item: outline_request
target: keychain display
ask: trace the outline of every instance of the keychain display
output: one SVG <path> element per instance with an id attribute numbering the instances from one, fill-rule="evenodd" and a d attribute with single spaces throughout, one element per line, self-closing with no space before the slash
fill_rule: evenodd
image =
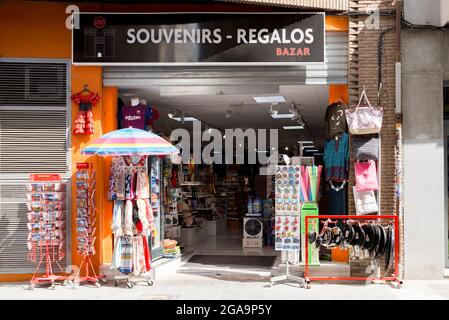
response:
<path id="1" fill-rule="evenodd" d="M 65 195 L 66 191 L 65 184 L 60 181 L 60 175 L 31 175 L 30 182 L 26 185 L 27 189 L 27 227 L 29 231 L 27 240 L 28 254 L 28 260 L 38 264 L 30 282 L 29 289 L 33 289 L 37 284 L 50 284 L 50 289 L 54 289 L 55 281 L 65 280 L 63 276 L 55 275 L 53 271 L 53 265 L 58 266 L 60 272 L 65 272 L 60 264 L 61 260 L 65 257 L 66 209 L 66 200 Z M 42 265 L 45 265 L 45 275 L 39 277 L 38 273 Z M 59 179 L 55 181 L 41 181 L 42 177 Z"/>
<path id="2" fill-rule="evenodd" d="M 301 206 L 300 201 L 300 185 L 301 173 L 300 166 L 276 166 L 275 183 L 276 193 L 275 202 L 275 210 L 276 214 L 275 221 L 275 250 L 300 250 L 300 210 Z"/>

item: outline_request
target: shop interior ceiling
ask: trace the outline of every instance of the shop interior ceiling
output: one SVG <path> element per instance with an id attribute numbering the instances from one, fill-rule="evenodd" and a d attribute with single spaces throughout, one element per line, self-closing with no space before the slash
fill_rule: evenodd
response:
<path id="1" fill-rule="evenodd" d="M 175 111 L 184 113 L 184 117 L 194 117 L 207 125 L 219 129 L 250 128 L 279 129 L 279 150 L 284 151 L 287 146 L 291 155 L 298 146 L 298 140 L 314 141 L 315 146 L 322 152 L 325 135 L 324 117 L 328 102 L 328 86 L 295 85 L 261 84 L 260 85 L 218 86 L 149 86 L 141 88 L 121 88 L 119 93 L 125 104 L 129 104 L 131 98 L 135 96 L 146 99 L 150 105 L 156 106 L 160 114 L 160 118 L 155 124 L 154 131 L 169 135 L 174 128 L 192 129 L 192 123 L 188 121 L 183 123 L 169 118 L 168 114 Z M 285 102 L 274 105 L 274 109 L 280 114 L 287 114 L 293 102 L 300 112 L 306 124 L 305 129 L 293 130 L 284 130 L 284 126 L 299 125 L 290 119 L 274 119 L 270 113 L 270 103 L 256 103 L 253 97 L 267 97 L 269 96 L 284 96 Z"/>

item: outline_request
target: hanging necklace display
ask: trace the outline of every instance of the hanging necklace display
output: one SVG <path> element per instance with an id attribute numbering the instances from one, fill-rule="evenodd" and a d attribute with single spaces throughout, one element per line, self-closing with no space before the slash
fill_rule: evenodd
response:
<path id="1" fill-rule="evenodd" d="M 332 181 L 329 181 L 331 187 L 334 191 L 338 192 L 344 189 L 345 185 L 346 185 L 346 181 L 343 181 L 341 185 L 336 187 L 337 186 L 334 186 Z"/>

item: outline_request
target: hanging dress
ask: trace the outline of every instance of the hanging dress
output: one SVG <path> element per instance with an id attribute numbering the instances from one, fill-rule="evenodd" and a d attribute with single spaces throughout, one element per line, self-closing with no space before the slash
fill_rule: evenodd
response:
<path id="1" fill-rule="evenodd" d="M 74 123 L 73 134 L 75 135 L 88 134 L 90 135 L 94 133 L 94 126 L 92 108 L 101 99 L 98 93 L 92 93 L 84 94 L 82 91 L 71 96 L 73 102 L 79 105 L 79 111 Z"/>

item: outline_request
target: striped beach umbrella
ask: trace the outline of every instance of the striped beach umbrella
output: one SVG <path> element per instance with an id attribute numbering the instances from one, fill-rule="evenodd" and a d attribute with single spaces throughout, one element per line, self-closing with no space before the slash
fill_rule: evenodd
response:
<path id="1" fill-rule="evenodd" d="M 161 155 L 178 154 L 179 150 L 170 143 L 156 134 L 139 129 L 131 128 L 123 128 L 125 129 L 116 130 L 105 134 L 83 149 L 80 153 L 87 155 L 91 155 L 96 154 L 102 156 L 114 156 L 137 155 Z"/>

